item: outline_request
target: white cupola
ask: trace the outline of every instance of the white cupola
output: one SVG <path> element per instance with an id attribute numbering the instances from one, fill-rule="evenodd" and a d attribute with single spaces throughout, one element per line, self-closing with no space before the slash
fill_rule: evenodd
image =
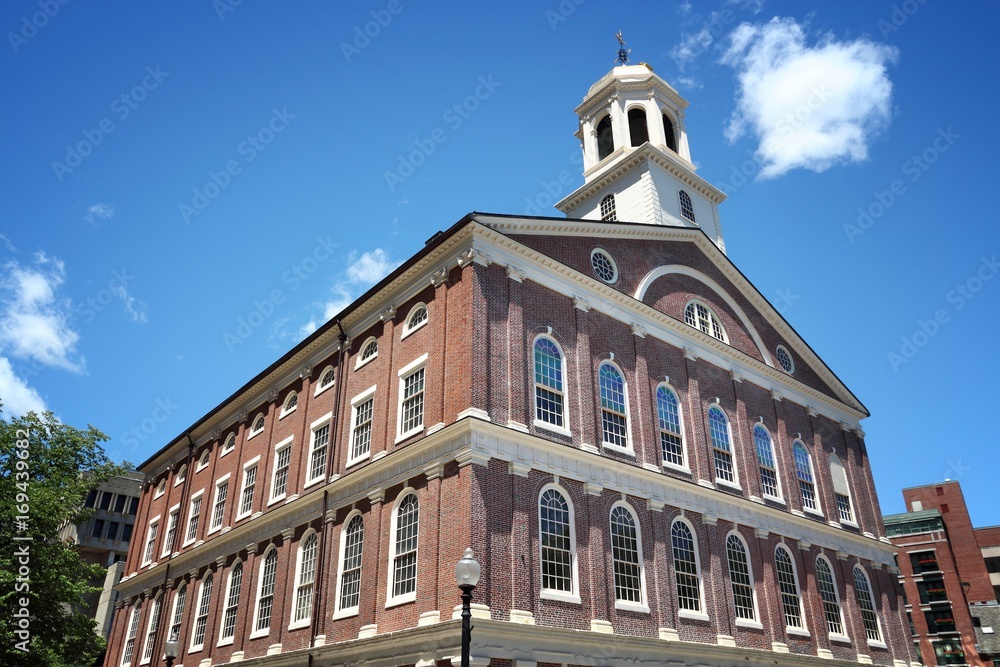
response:
<path id="1" fill-rule="evenodd" d="M 662 225 L 700 227 L 724 252 L 725 248 L 717 208 L 727 196 L 697 175 L 691 157 L 684 121 L 684 111 L 689 104 L 645 63 L 635 65 L 619 65 L 595 83 L 575 111 L 581 121 L 576 135 L 582 145 L 585 184 L 555 206 L 568 217 Z"/>

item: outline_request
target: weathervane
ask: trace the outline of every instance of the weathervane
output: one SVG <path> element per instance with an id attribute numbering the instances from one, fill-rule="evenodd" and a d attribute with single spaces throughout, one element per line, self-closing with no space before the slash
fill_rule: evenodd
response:
<path id="1" fill-rule="evenodd" d="M 626 43 L 623 39 L 621 30 L 614 34 L 619 43 L 620 47 L 618 51 L 617 62 L 622 65 L 626 65 L 631 49 L 625 49 Z"/>

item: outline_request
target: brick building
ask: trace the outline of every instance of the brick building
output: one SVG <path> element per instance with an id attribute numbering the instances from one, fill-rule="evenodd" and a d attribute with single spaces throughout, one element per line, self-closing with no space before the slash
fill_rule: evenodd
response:
<path id="1" fill-rule="evenodd" d="M 244 662 L 272 665 L 447 665 L 460 654 L 454 564 L 470 545 L 484 567 L 475 595 L 472 653 L 476 665 L 727 665 L 766 661 L 775 665 L 910 664 L 912 644 L 870 472 L 860 421 L 869 414 L 861 403 L 727 258 L 717 209 L 725 195 L 695 174 L 684 126 L 685 101 L 646 65 L 617 67 L 593 86 L 578 109 L 586 182 L 558 205 L 566 219 L 470 214 L 430 240 L 423 250 L 140 465 L 148 480 L 121 595 L 107 666 L 158 662 L 166 636 L 177 633 L 184 667 Z"/>
<path id="2" fill-rule="evenodd" d="M 1000 641 L 995 634 L 1000 630 L 1000 527 L 974 529 L 959 482 L 946 481 L 942 483 L 904 489 L 902 493 L 909 512 L 883 517 L 891 541 L 898 549 L 897 559 L 914 641 L 925 665 L 1000 665 Z"/>

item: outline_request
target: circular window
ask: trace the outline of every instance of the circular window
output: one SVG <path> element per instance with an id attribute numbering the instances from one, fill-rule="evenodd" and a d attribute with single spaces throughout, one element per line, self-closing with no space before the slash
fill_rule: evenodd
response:
<path id="1" fill-rule="evenodd" d="M 606 283 L 614 283 L 617 279 L 617 267 L 613 259 L 604 251 L 600 249 L 594 249 L 591 255 L 591 264 L 597 276 Z"/>
<path id="2" fill-rule="evenodd" d="M 791 374 L 794 372 L 794 363 L 791 354 L 784 346 L 779 344 L 776 348 L 776 355 L 780 365 L 785 372 Z"/>

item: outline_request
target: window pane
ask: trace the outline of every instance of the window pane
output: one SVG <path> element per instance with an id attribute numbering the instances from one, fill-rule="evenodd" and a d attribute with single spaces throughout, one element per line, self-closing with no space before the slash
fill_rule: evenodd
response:
<path id="1" fill-rule="evenodd" d="M 572 565 L 572 550 L 570 516 L 568 503 L 558 491 L 550 489 L 545 491 L 540 500 L 540 531 L 542 588 L 573 593 Z"/>

